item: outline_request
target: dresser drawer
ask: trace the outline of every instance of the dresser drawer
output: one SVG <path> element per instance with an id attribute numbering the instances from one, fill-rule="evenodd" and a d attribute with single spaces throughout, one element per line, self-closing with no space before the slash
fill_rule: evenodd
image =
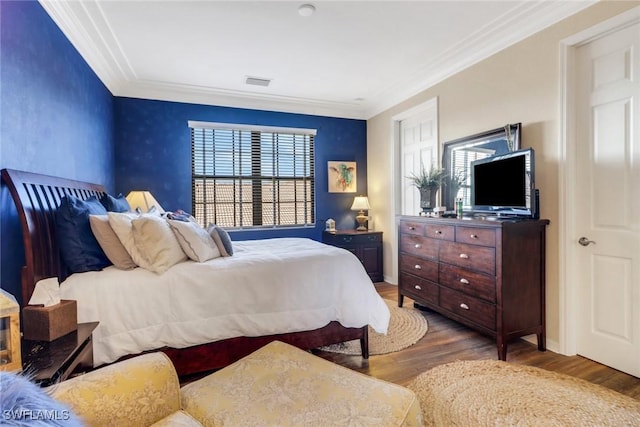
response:
<path id="1" fill-rule="evenodd" d="M 455 239 L 455 227 L 450 225 L 434 224 L 426 224 L 424 228 L 424 235 L 427 237 L 441 240 L 454 241 Z"/>
<path id="2" fill-rule="evenodd" d="M 494 229 L 477 228 L 462 226 L 457 226 L 455 233 L 455 238 L 456 242 L 495 247 L 496 243 L 496 233 Z"/>
<path id="3" fill-rule="evenodd" d="M 439 299 L 439 286 L 429 281 L 407 273 L 401 272 L 399 276 L 400 279 L 399 284 L 401 294 L 408 296 L 418 302 L 429 303 L 437 306 Z"/>
<path id="4" fill-rule="evenodd" d="M 440 306 L 445 309 L 458 315 L 476 324 L 492 330 L 496 330 L 496 306 L 487 302 L 447 288 L 443 287 L 440 290 Z"/>
<path id="5" fill-rule="evenodd" d="M 399 227 L 399 233 L 418 235 L 424 235 L 424 224 L 419 222 L 405 221 L 401 221 Z"/>
<path id="6" fill-rule="evenodd" d="M 420 236 L 405 234 L 400 234 L 400 250 L 405 253 L 421 257 L 437 260 L 438 256 L 438 247 L 439 243 L 437 240 L 429 239 Z"/>
<path id="7" fill-rule="evenodd" d="M 402 254 L 400 258 L 400 271 L 405 272 L 436 282 L 438 281 L 438 263 L 413 256 L 412 255 Z"/>
<path id="8" fill-rule="evenodd" d="M 477 246 L 459 243 L 447 243 L 440 246 L 440 261 L 446 263 L 451 264 L 486 273 L 494 276 L 496 271 L 495 260 L 495 248 Z"/>
<path id="9" fill-rule="evenodd" d="M 477 297 L 492 303 L 496 303 L 496 284 L 495 277 L 485 274 L 446 264 L 439 264 L 439 283 L 442 285 L 464 293 L 471 296 Z"/>
<path id="10" fill-rule="evenodd" d="M 339 233 L 335 233 L 325 232 L 323 236 L 323 242 L 326 243 L 337 246 L 342 247 L 372 243 L 377 243 L 382 242 L 382 233 L 374 232 L 368 232 L 356 233 L 352 232 L 343 234 Z"/>

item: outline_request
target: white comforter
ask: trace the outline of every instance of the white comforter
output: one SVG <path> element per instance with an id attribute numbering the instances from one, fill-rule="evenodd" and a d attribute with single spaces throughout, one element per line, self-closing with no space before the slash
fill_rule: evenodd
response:
<path id="1" fill-rule="evenodd" d="M 138 267 L 128 272 L 109 267 L 102 271 L 74 274 L 61 284 L 61 298 L 77 300 L 79 322 L 100 321 L 94 333 L 94 366 L 112 362 L 125 355 L 166 346 L 181 348 L 238 336 L 257 336 L 317 329 L 336 319 L 345 327 L 362 327 L 368 324 L 377 332 L 386 333 L 390 316 L 388 308 L 375 289 L 359 260 L 349 251 L 302 238 L 280 238 L 274 239 L 233 242 L 234 256 L 218 258 L 202 263 L 188 261 L 175 265 L 161 276 Z"/>

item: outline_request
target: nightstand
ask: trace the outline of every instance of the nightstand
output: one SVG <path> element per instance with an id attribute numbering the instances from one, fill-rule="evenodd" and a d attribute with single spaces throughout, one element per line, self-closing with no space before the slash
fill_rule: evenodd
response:
<path id="1" fill-rule="evenodd" d="M 99 322 L 78 323 L 78 329 L 51 342 L 43 341 L 22 340 L 23 372 L 31 375 L 33 380 L 43 386 L 47 386 L 57 382 L 63 381 L 75 373 L 92 368 L 93 364 L 93 349 L 92 334 Z"/>
<path id="2" fill-rule="evenodd" d="M 366 271 L 373 282 L 379 282 L 383 281 L 382 251 L 382 231 L 376 231 L 337 230 L 335 230 L 337 231 L 324 231 L 322 241 L 327 244 L 343 248 L 348 250 L 355 254 L 362 263 Z"/>

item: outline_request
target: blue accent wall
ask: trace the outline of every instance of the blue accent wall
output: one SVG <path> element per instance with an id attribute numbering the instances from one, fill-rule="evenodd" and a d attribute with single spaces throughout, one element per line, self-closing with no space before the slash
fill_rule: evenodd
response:
<path id="1" fill-rule="evenodd" d="M 335 218 L 337 228 L 355 228 L 355 213 L 349 210 L 355 195 L 366 194 L 366 121 L 224 107 L 126 98 L 115 98 L 115 108 L 116 190 L 126 195 L 131 190 L 148 189 L 166 210 L 191 210 L 191 156 L 189 120 L 228 123 L 317 129 L 316 143 L 316 227 L 305 229 L 242 231 L 232 232 L 232 238 L 238 240 L 272 237 L 308 237 L 319 241 L 326 219 Z M 328 179 L 327 164 L 329 160 L 357 161 L 357 193 L 328 193 Z"/>
<path id="2" fill-rule="evenodd" d="M 1 0 L 0 5 L 0 168 L 10 168 L 105 184 L 109 188 L 113 188 L 115 181 L 113 171 L 114 152 L 113 147 L 113 97 L 37 1 L 9 1 Z M 20 298 L 20 269 L 24 262 L 22 235 L 14 205 L 6 185 L 0 186 L 0 274 L 2 288 Z"/>
<path id="3" fill-rule="evenodd" d="M 355 213 L 349 210 L 355 194 L 366 194 L 366 121 L 296 114 L 115 97 L 107 89 L 37 1 L 0 1 L 0 168 L 16 169 L 104 184 L 110 192 L 127 194 L 131 189 L 149 189 L 166 209 L 191 209 L 189 120 L 306 128 L 317 129 L 316 146 L 316 228 L 233 232 L 235 240 L 275 237 L 307 237 L 319 240 L 327 218 L 334 218 L 338 228 L 353 228 Z M 24 248 L 17 213 L 7 187 L 2 183 L 0 190 L 0 286 L 21 300 L 20 270 L 24 263 Z M 328 193 L 327 162 L 331 160 L 357 161 L 358 192 L 345 194 Z"/>

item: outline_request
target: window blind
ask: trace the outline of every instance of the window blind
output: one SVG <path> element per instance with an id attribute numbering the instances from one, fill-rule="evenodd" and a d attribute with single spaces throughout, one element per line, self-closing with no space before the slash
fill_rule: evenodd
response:
<path id="1" fill-rule="evenodd" d="M 460 186 L 456 195 L 454 195 L 454 200 L 458 198 L 462 198 L 464 206 L 471 207 L 471 163 L 476 160 L 482 159 L 490 156 L 494 154 L 494 150 L 489 150 L 481 148 L 467 148 L 463 150 L 454 150 L 452 154 L 452 171 L 466 171 L 466 176 L 457 177 L 465 183 Z"/>
<path id="2" fill-rule="evenodd" d="M 314 145 L 315 131 L 306 129 L 277 128 L 195 122 L 190 122 L 192 161 L 192 191 L 193 215 L 203 225 L 214 223 L 222 227 L 246 228 L 255 227 L 270 227 L 311 226 L 315 224 Z"/>

